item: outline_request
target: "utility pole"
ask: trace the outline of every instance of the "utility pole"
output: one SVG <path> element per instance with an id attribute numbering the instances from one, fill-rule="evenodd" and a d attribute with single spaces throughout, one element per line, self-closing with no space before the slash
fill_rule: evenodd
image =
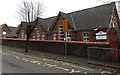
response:
<path id="1" fill-rule="evenodd" d="M 63 28 L 64 33 L 65 31 L 65 55 L 68 55 L 67 44 L 67 37 L 68 25 L 68 21 L 67 20 L 63 20 L 62 22 Z"/>
<path id="2" fill-rule="evenodd" d="M 67 48 L 67 31 L 65 31 L 65 55 L 69 54 L 68 53 Z"/>

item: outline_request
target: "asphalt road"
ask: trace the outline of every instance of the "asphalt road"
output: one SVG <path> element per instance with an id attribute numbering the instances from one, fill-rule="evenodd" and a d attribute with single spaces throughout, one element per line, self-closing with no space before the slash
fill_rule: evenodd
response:
<path id="1" fill-rule="evenodd" d="M 77 65 L 65 62 L 53 60 L 45 58 L 36 57 L 27 55 L 22 53 L 20 53 L 9 51 L 3 51 L 2 54 L 2 72 L 5 73 L 85 73 L 83 74 L 92 73 L 101 73 L 104 71 L 97 69 L 95 69 L 90 67 L 79 65 Z"/>

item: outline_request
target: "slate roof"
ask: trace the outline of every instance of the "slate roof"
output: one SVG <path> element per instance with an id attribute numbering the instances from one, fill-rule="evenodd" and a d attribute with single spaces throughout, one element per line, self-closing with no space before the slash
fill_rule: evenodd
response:
<path id="1" fill-rule="evenodd" d="M 15 28 L 16 30 L 16 27 L 9 26 L 9 27 L 13 32 Z"/>
<path id="2" fill-rule="evenodd" d="M 109 27 L 110 21 L 112 16 L 113 8 L 114 6 L 115 8 L 115 3 L 114 2 L 112 3 L 103 5 L 95 7 L 82 10 L 74 12 L 73 12 L 66 14 L 66 17 L 71 24 L 73 25 L 73 22 L 74 20 L 75 26 L 76 29 L 74 29 L 75 31 L 82 30 L 92 30 L 97 28 L 98 29 L 105 29 Z M 73 21 L 71 20 L 73 19 Z"/>
<path id="3" fill-rule="evenodd" d="M 29 25 L 29 30 L 30 28 L 29 35 L 31 33 L 35 26 L 36 21 L 30 22 L 30 26 L 29 23 L 22 21 L 20 25 L 16 27 L 8 37 L 8 38 L 12 37 L 10 38 L 15 37 L 13 38 L 18 37 L 19 32 L 22 26 L 23 28 L 24 26 L 25 31 L 26 30 L 28 25 Z"/>
<path id="4" fill-rule="evenodd" d="M 8 37 L 9 38 L 17 38 L 18 37 L 18 33 L 21 27 L 24 26 L 25 30 L 27 26 L 27 23 L 22 21 L 21 24 L 16 27 L 11 33 Z"/>
<path id="5" fill-rule="evenodd" d="M 17 32 L 20 27 L 20 25 L 16 27 L 8 36 L 8 38 L 17 38 Z"/>
<path id="6" fill-rule="evenodd" d="M 41 25 L 44 29 L 45 31 L 49 31 L 49 29 L 52 25 L 56 18 L 56 16 L 52 17 L 46 18 L 42 19 L 44 18 L 40 18 L 38 19 L 38 23 L 41 24 Z"/>
<path id="7" fill-rule="evenodd" d="M 12 31 L 8 25 L 6 24 L 2 24 L 1 26 L 0 24 L 0 29 L 4 26 L 5 26 L 11 31 Z"/>

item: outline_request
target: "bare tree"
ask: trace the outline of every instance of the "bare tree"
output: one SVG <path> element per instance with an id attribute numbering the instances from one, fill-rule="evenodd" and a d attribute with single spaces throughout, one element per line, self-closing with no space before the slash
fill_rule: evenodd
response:
<path id="1" fill-rule="evenodd" d="M 25 52 L 28 52 L 28 43 L 27 43 L 29 40 L 29 34 L 30 28 L 29 30 L 30 22 L 34 21 L 37 17 L 41 16 L 43 12 L 42 13 L 43 9 L 42 10 L 43 6 L 40 2 L 34 2 L 30 1 L 32 2 L 22 1 L 24 2 L 20 5 L 19 6 L 18 13 L 17 11 L 18 15 L 18 18 L 22 20 L 23 21 L 24 21 L 28 23 L 26 30 L 26 42 L 27 40 L 26 45 Z"/>
<path id="2" fill-rule="evenodd" d="M 32 2 L 23 1 L 22 4 L 18 5 L 18 7 L 19 7 L 17 11 L 18 17 L 19 19 L 23 21 L 28 22 L 34 21 L 37 17 L 42 16 L 43 10 L 43 4 L 40 2 L 34 2 L 30 1 Z"/>

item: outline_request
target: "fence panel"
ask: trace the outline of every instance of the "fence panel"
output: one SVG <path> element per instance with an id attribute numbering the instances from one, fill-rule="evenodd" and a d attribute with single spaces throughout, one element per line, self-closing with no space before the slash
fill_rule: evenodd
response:
<path id="1" fill-rule="evenodd" d="M 107 48 L 95 47 L 88 47 L 88 51 L 87 49 L 88 53 L 88 63 L 96 64 L 105 66 L 116 67 L 120 68 L 120 49 Z"/>

